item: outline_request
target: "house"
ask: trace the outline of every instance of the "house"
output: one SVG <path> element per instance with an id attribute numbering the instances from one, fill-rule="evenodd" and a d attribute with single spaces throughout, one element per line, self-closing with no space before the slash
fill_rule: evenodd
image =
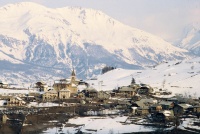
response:
<path id="1" fill-rule="evenodd" d="M 128 86 L 124 86 L 120 88 L 119 88 L 118 92 L 122 94 L 127 97 L 130 97 L 135 95 L 135 93 L 136 89 L 133 88 Z"/>
<path id="2" fill-rule="evenodd" d="M 98 92 L 95 88 L 91 87 L 89 87 L 87 88 L 82 91 L 85 95 L 87 97 L 92 98 L 96 98 L 98 93 Z"/>
<path id="3" fill-rule="evenodd" d="M 8 106 L 22 106 L 26 104 L 20 97 L 19 97 L 14 96 L 10 98 L 7 103 Z"/>
<path id="4" fill-rule="evenodd" d="M 174 107 L 174 102 L 168 101 L 162 101 L 159 103 L 162 107 L 162 110 L 172 110 Z"/>
<path id="5" fill-rule="evenodd" d="M 167 101 L 174 102 L 176 104 L 178 104 L 178 99 L 176 98 L 168 98 Z"/>
<path id="6" fill-rule="evenodd" d="M 126 109 L 130 107 L 131 107 L 131 102 L 130 104 L 129 100 L 119 100 L 116 107 L 118 109 Z"/>
<path id="7" fill-rule="evenodd" d="M 196 113 L 200 113 L 200 105 L 198 106 L 193 106 L 193 112 Z"/>
<path id="8" fill-rule="evenodd" d="M 3 114 L 2 119 L 2 123 L 5 124 L 6 124 L 6 122 L 8 118 L 6 114 Z"/>
<path id="9" fill-rule="evenodd" d="M 0 82 L 0 88 L 8 88 L 9 86 L 9 84 L 5 82 L 1 81 Z"/>
<path id="10" fill-rule="evenodd" d="M 174 119 L 174 114 L 172 110 L 163 110 L 165 111 L 160 111 L 156 113 L 152 114 L 151 115 L 151 116 L 153 120 L 154 121 L 159 122 L 172 121 L 170 120 Z"/>
<path id="11" fill-rule="evenodd" d="M 107 92 L 103 91 L 99 91 L 97 94 L 97 98 L 101 100 L 106 100 L 110 98 L 112 96 Z"/>
<path id="12" fill-rule="evenodd" d="M 138 115 L 145 115 L 149 114 L 149 106 L 143 106 L 145 107 L 141 107 L 137 108 L 135 113 Z"/>
<path id="13" fill-rule="evenodd" d="M 34 84 L 37 85 L 34 87 L 40 90 L 38 91 L 44 91 L 45 93 L 48 89 L 48 87 L 46 83 L 41 81 Z"/>
<path id="14" fill-rule="evenodd" d="M 139 101 L 137 101 L 131 105 L 134 107 L 138 107 L 135 111 L 136 114 L 139 115 L 145 115 L 149 114 L 149 107 L 152 103 L 149 102 L 147 98 L 147 100 L 146 102 L 144 98 L 142 101 L 142 99 Z"/>
<path id="15" fill-rule="evenodd" d="M 63 90 L 62 88 L 59 92 L 58 90 L 58 98 L 61 99 L 66 99 L 70 98 L 70 90 L 69 90 L 65 88 Z"/>
<path id="16" fill-rule="evenodd" d="M 58 92 L 54 90 L 50 90 L 46 92 L 43 94 L 43 101 L 51 101 L 59 99 L 58 98 Z"/>
<path id="17" fill-rule="evenodd" d="M 177 115 L 183 114 L 186 113 L 190 113 L 190 110 L 192 113 L 193 109 L 193 106 L 192 106 L 188 104 L 178 104 L 174 106 L 173 111 L 174 109 L 174 114 Z"/>
<path id="18" fill-rule="evenodd" d="M 147 95 L 153 93 L 154 89 L 153 91 L 153 87 L 152 89 L 151 87 L 147 85 L 145 85 L 141 86 L 141 87 L 137 89 L 137 93 L 141 95 Z"/>
<path id="19" fill-rule="evenodd" d="M 71 78 L 69 79 L 63 79 L 55 81 L 54 80 L 53 88 L 57 91 L 62 90 L 60 89 L 67 88 L 69 90 L 70 90 L 71 95 L 77 94 L 78 92 L 77 87 L 80 81 L 77 79 L 76 78 L 75 72 L 73 68 L 73 70 L 71 76 Z"/>
<path id="20" fill-rule="evenodd" d="M 78 98 L 85 99 L 85 94 L 83 92 L 79 92 L 77 96 Z"/>
<path id="21" fill-rule="evenodd" d="M 140 95 L 136 94 L 136 95 L 131 97 L 132 101 L 138 101 L 142 99 L 142 97 Z"/>
<path id="22" fill-rule="evenodd" d="M 159 104 L 154 104 L 150 106 L 150 112 L 152 113 L 156 113 L 162 110 L 162 106 Z"/>

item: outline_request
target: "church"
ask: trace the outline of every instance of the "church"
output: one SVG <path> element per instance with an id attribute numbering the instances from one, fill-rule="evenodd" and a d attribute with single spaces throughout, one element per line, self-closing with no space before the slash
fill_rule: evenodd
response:
<path id="1" fill-rule="evenodd" d="M 62 79 L 54 81 L 54 82 L 53 86 L 54 90 L 59 91 L 62 89 L 66 89 L 70 90 L 71 95 L 76 94 L 77 94 L 77 88 L 79 81 L 80 80 L 76 79 L 76 76 L 75 71 L 73 68 L 71 75 L 72 76 L 68 79 Z"/>

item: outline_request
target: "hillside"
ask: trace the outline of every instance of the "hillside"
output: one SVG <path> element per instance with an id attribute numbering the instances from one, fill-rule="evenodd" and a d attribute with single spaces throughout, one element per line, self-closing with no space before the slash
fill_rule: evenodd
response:
<path id="1" fill-rule="evenodd" d="M 180 93 L 195 96 L 200 96 L 200 91 L 199 89 L 200 85 L 199 81 L 200 77 L 200 58 L 195 58 L 191 60 L 180 60 L 168 62 L 161 63 L 160 65 L 153 67 L 155 68 L 144 70 L 136 70 L 116 69 L 108 72 L 102 75 L 98 75 L 97 80 L 90 80 L 88 81 L 91 85 L 99 90 L 111 90 L 116 88 L 120 86 L 126 86 L 130 85 L 132 77 L 136 79 L 136 83 L 143 83 L 148 84 L 156 89 L 163 88 L 173 92 L 174 94 L 176 93 Z"/>
<path id="2" fill-rule="evenodd" d="M 16 4 L 10 4 L 0 8 L 0 51 L 1 53 L 0 64 L 4 64 L 4 62 L 8 62 L 8 68 L 12 68 L 16 63 L 22 66 L 23 70 L 23 73 L 31 76 L 35 75 L 34 71 L 39 73 L 34 79 L 40 79 L 39 74 L 44 72 L 51 77 L 53 76 L 66 77 L 74 66 L 80 78 L 85 78 L 87 75 L 98 74 L 103 66 L 107 65 L 114 66 L 121 68 L 132 69 L 141 69 L 145 66 L 154 65 L 163 61 L 182 59 L 189 57 L 187 50 L 181 49 L 173 46 L 162 39 L 151 34 L 138 29 L 127 26 L 114 19 L 100 11 L 92 9 L 73 7 L 67 7 L 54 9 L 45 7 L 31 2 L 24 2 Z M 4 67 L 1 71 L 6 72 L 18 73 L 17 69 L 6 70 Z M 21 77 L 13 77 L 17 79 Z M 2 79 L 6 79 L 4 76 Z"/>
<path id="3" fill-rule="evenodd" d="M 187 26 L 184 30 L 183 36 L 178 44 L 179 46 L 180 47 L 186 49 L 199 56 L 200 56 L 200 23 L 196 22 L 198 23 L 194 23 Z"/>

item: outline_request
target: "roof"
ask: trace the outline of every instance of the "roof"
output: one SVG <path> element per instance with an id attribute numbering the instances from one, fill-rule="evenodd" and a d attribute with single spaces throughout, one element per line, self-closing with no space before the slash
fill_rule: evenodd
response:
<path id="1" fill-rule="evenodd" d="M 163 105 L 170 105 L 174 102 L 168 101 L 162 101 L 158 104 Z"/>
<path id="2" fill-rule="evenodd" d="M 72 84 L 72 87 L 76 87 L 78 86 L 73 83 Z"/>
<path id="3" fill-rule="evenodd" d="M 70 90 L 65 88 L 64 88 L 59 91 L 60 92 L 70 92 Z"/>
<path id="4" fill-rule="evenodd" d="M 42 81 L 40 81 L 35 84 L 42 83 L 40 84 L 46 85 L 46 83 Z"/>
<path id="5" fill-rule="evenodd" d="M 98 92 L 95 88 L 91 87 L 89 87 L 84 90 L 88 90 L 88 92 Z"/>
<path id="6" fill-rule="evenodd" d="M 154 99 L 150 98 L 151 99 L 141 99 L 140 101 L 144 103 L 150 103 L 154 104 L 155 103 Z"/>
<path id="7" fill-rule="evenodd" d="M 75 72 L 73 67 L 73 70 L 71 76 L 75 76 Z"/>
<path id="8" fill-rule="evenodd" d="M 23 100 L 21 98 L 16 96 L 14 96 L 10 97 L 18 100 Z"/>
<path id="9" fill-rule="evenodd" d="M 163 111 L 159 111 L 159 113 L 162 113 L 166 116 L 172 116 L 173 115 L 173 111 L 169 110 L 165 110 Z"/>
<path id="10" fill-rule="evenodd" d="M 190 108 L 194 107 L 193 106 L 188 104 L 179 104 L 177 105 L 185 109 Z"/>
<path id="11" fill-rule="evenodd" d="M 50 90 L 46 92 L 43 94 L 50 93 L 56 93 L 57 95 L 57 91 L 53 90 Z"/>
<path id="12" fill-rule="evenodd" d="M 8 83 L 4 81 L 0 81 L 1 84 L 7 85 Z"/>
<path id="13" fill-rule="evenodd" d="M 111 94 L 105 91 L 99 91 L 99 93 L 103 93 L 109 95 Z"/>
<path id="14" fill-rule="evenodd" d="M 136 90 L 131 87 L 124 86 L 120 88 L 119 91 L 134 91 Z"/>
<path id="15" fill-rule="evenodd" d="M 137 101 L 135 102 L 140 108 L 145 109 L 149 109 L 149 106 L 145 105 L 144 103 L 140 101 Z"/>

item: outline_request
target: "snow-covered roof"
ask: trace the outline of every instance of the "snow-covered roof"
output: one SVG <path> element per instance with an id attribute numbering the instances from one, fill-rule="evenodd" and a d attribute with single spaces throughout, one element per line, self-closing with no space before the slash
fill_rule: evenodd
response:
<path id="1" fill-rule="evenodd" d="M 57 94 L 57 91 L 55 90 L 51 90 L 44 92 L 44 94 L 49 93 L 53 93 Z"/>
<path id="2" fill-rule="evenodd" d="M 5 100 L 0 100 L 0 106 L 3 106 L 4 104 L 4 103 L 8 102 Z"/>
<path id="3" fill-rule="evenodd" d="M 64 88 L 59 91 L 60 92 L 70 92 L 70 90 L 65 88 Z"/>
<path id="4" fill-rule="evenodd" d="M 78 86 L 73 83 L 72 84 L 72 87 L 76 87 Z"/>
<path id="5" fill-rule="evenodd" d="M 193 107 L 191 106 L 193 105 L 186 104 L 178 104 L 179 106 L 185 109 Z"/>

